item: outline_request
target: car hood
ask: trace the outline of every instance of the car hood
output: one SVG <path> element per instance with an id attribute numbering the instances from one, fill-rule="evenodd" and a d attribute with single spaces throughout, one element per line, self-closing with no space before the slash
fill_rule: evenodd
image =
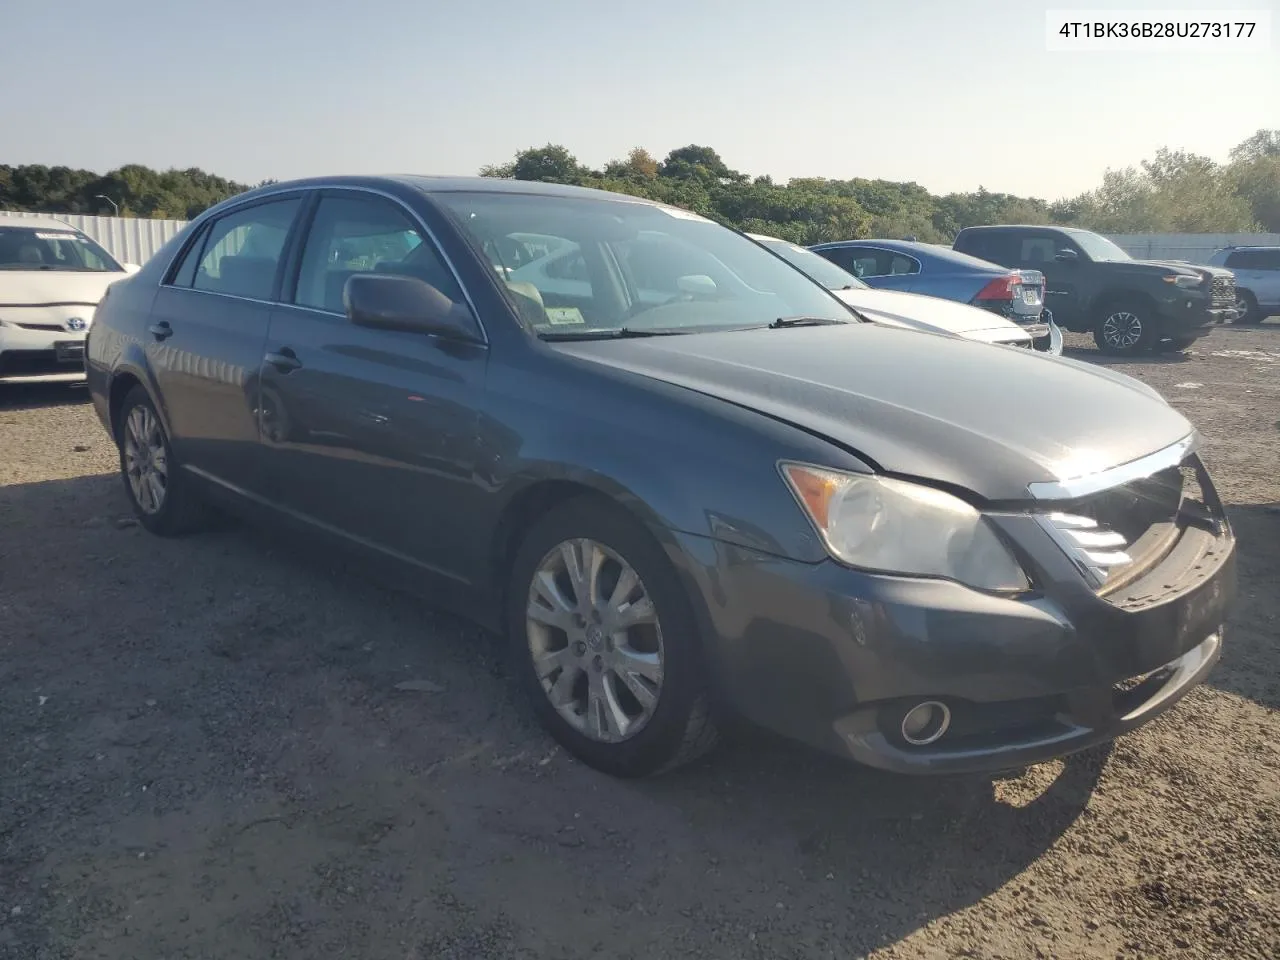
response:
<path id="1" fill-rule="evenodd" d="M 1030 339 L 1017 325 L 989 311 L 954 301 L 918 294 L 883 290 L 854 288 L 832 291 L 838 298 L 856 309 L 867 313 L 873 320 L 907 328 L 948 333 L 988 342 Z"/>
<path id="2" fill-rule="evenodd" d="M 959 486 L 989 500 L 1025 500 L 1029 483 L 1067 480 L 1132 461 L 1180 440 L 1192 432 L 1192 425 L 1150 388 L 1126 376 L 1082 362 L 1011 349 L 996 349 L 972 340 L 918 334 L 890 327 L 860 323 L 644 338 L 556 343 L 554 348 L 589 361 L 680 386 L 748 408 L 826 438 L 868 460 L 874 469 Z"/>
<path id="3" fill-rule="evenodd" d="M 1147 274 L 1167 274 L 1173 272 L 1180 272 L 1192 275 L 1207 274 L 1214 277 L 1231 275 L 1231 271 L 1224 268 L 1183 262 L 1163 260 L 1132 260 L 1098 261 L 1099 265 L 1104 265 L 1112 271 Z"/>
<path id="4" fill-rule="evenodd" d="M 74 304 L 97 305 L 110 284 L 129 276 L 125 271 L 92 272 L 47 270 L 7 270 L 0 270 L 0 306 L 41 306 L 55 304 Z"/>

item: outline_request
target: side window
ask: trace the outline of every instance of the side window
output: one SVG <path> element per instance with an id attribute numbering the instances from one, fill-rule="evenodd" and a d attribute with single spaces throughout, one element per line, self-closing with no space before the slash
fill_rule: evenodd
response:
<path id="1" fill-rule="evenodd" d="M 353 195 L 349 196 L 326 196 L 321 199 L 305 243 L 294 303 L 339 314 L 344 313 L 343 294 L 346 281 L 352 275 L 364 272 L 393 273 L 418 277 L 456 302 L 464 299 L 455 279 L 433 246 L 405 212 L 396 205 L 382 198 Z"/>
<path id="2" fill-rule="evenodd" d="M 174 286 L 189 288 L 193 285 L 196 269 L 208 232 L 208 225 L 204 224 L 198 231 L 196 235 L 185 251 L 177 268 L 173 273 L 170 283 Z"/>
<path id="3" fill-rule="evenodd" d="M 1039 268 L 1054 262 L 1058 247 L 1053 237 L 1046 236 L 1031 236 L 1022 238 L 1020 245 L 1020 253 L 1017 263 L 1030 267 Z"/>
<path id="4" fill-rule="evenodd" d="M 902 254 L 893 254 L 890 259 L 889 270 L 889 275 L 905 275 L 918 273 L 920 270 L 920 263 L 913 258 Z"/>
<path id="5" fill-rule="evenodd" d="M 1229 269 L 1246 270 L 1280 270 L 1280 250 L 1271 251 L 1267 250 L 1240 250 L 1232 253 L 1227 257 L 1224 265 Z"/>
<path id="6" fill-rule="evenodd" d="M 836 247 L 817 251 L 827 259 L 849 272 L 860 278 L 884 276 L 888 271 L 888 257 L 873 249 L 857 247 Z"/>
<path id="7" fill-rule="evenodd" d="M 292 198 L 260 204 L 228 214 L 213 223 L 202 251 L 192 284 L 194 288 L 235 296 L 266 300 L 272 297 L 276 272 L 289 230 L 300 204 L 300 199 Z"/>
<path id="8" fill-rule="evenodd" d="M 545 273 L 550 279 L 572 280 L 582 282 L 590 282 L 585 261 L 580 249 L 573 253 L 553 258 L 547 262 Z"/>

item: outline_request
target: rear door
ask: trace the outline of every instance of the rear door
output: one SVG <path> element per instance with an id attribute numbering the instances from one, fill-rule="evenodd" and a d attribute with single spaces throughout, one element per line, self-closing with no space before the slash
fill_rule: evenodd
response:
<path id="1" fill-rule="evenodd" d="M 299 250 L 296 280 L 272 313 L 262 368 L 264 442 L 276 500 L 307 520 L 449 576 L 470 568 L 472 554 L 480 547 L 469 539 L 480 496 L 473 483 L 488 350 L 485 344 L 464 343 L 415 332 L 370 329 L 352 324 L 344 313 L 343 290 L 347 278 L 358 272 L 398 273 L 420 277 L 456 302 L 466 302 L 465 293 L 425 226 L 407 207 L 380 194 L 334 189 L 320 192 Z"/>
<path id="2" fill-rule="evenodd" d="M 1045 305 L 1058 322 L 1071 324 L 1083 315 L 1081 278 L 1087 263 L 1082 250 L 1070 239 L 1054 231 L 1033 231 L 1007 234 L 1004 255 L 1012 260 L 1007 265 L 1029 270 L 1038 270 L 1045 275 Z M 1078 259 L 1074 261 L 1057 259 L 1064 250 L 1073 251 Z"/>
<path id="3" fill-rule="evenodd" d="M 1237 287 L 1251 291 L 1261 306 L 1280 306 L 1280 249 L 1235 250 L 1227 257 L 1224 265 L 1235 274 Z"/>
<path id="4" fill-rule="evenodd" d="M 255 492 L 263 490 L 257 414 L 259 401 L 258 376 L 273 301 L 278 294 L 282 262 L 302 203 L 300 194 L 267 197 L 231 210 L 202 227 L 177 259 L 157 292 L 146 336 L 146 352 L 157 383 L 176 458 L 186 466 L 224 484 Z"/>

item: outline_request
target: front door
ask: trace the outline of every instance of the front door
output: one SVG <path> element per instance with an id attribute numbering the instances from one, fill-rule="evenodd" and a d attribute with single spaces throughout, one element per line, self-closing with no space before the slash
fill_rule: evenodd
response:
<path id="1" fill-rule="evenodd" d="M 408 210 L 388 198 L 354 191 L 324 191 L 301 251 L 296 287 L 272 313 L 262 369 L 263 434 L 276 496 L 282 504 L 325 528 L 461 580 L 480 493 L 474 486 L 479 411 L 484 388 L 487 346 L 464 344 L 418 333 L 372 329 L 353 325 L 344 314 L 343 289 L 347 277 L 362 270 L 416 275 L 458 302 L 466 298 L 427 233 Z"/>
<path id="2" fill-rule="evenodd" d="M 258 429 L 258 377 L 283 250 L 302 201 L 295 196 L 259 202 L 230 212 L 206 225 L 190 244 L 173 272 L 159 288 L 144 337 L 148 358 L 158 384 L 175 456 L 180 463 L 223 483 L 259 494 L 263 492 Z"/>

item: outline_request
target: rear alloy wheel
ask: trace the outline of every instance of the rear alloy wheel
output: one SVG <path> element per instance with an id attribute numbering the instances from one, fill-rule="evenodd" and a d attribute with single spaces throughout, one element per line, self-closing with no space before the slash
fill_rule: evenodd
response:
<path id="1" fill-rule="evenodd" d="M 192 532 L 206 525 L 209 518 L 208 508 L 193 488 L 189 477 L 177 470 L 165 428 L 147 392 L 140 386 L 135 386 L 126 396 L 118 414 L 116 433 L 118 440 L 121 473 L 128 498 L 141 525 L 151 532 L 163 536 L 177 536 Z"/>
<path id="2" fill-rule="evenodd" d="M 1258 324 L 1264 321 L 1258 304 L 1252 293 L 1248 291 L 1239 291 L 1237 295 L 1236 308 L 1239 314 L 1233 322 L 1237 324 Z"/>
<path id="3" fill-rule="evenodd" d="M 1095 343 L 1102 352 L 1117 356 L 1129 356 L 1146 349 L 1155 339 L 1153 325 L 1146 309 L 1135 304 L 1119 303 L 1104 307 L 1094 330 Z"/>
<path id="4" fill-rule="evenodd" d="M 696 624 L 679 581 L 658 544 L 641 525 L 604 504 L 585 499 L 568 503 L 549 514 L 529 532 L 514 564 L 508 596 L 509 626 L 518 667 L 539 717 L 562 746 L 589 765 L 618 776 L 637 777 L 669 769 L 697 757 L 716 743 L 696 645 Z"/>

